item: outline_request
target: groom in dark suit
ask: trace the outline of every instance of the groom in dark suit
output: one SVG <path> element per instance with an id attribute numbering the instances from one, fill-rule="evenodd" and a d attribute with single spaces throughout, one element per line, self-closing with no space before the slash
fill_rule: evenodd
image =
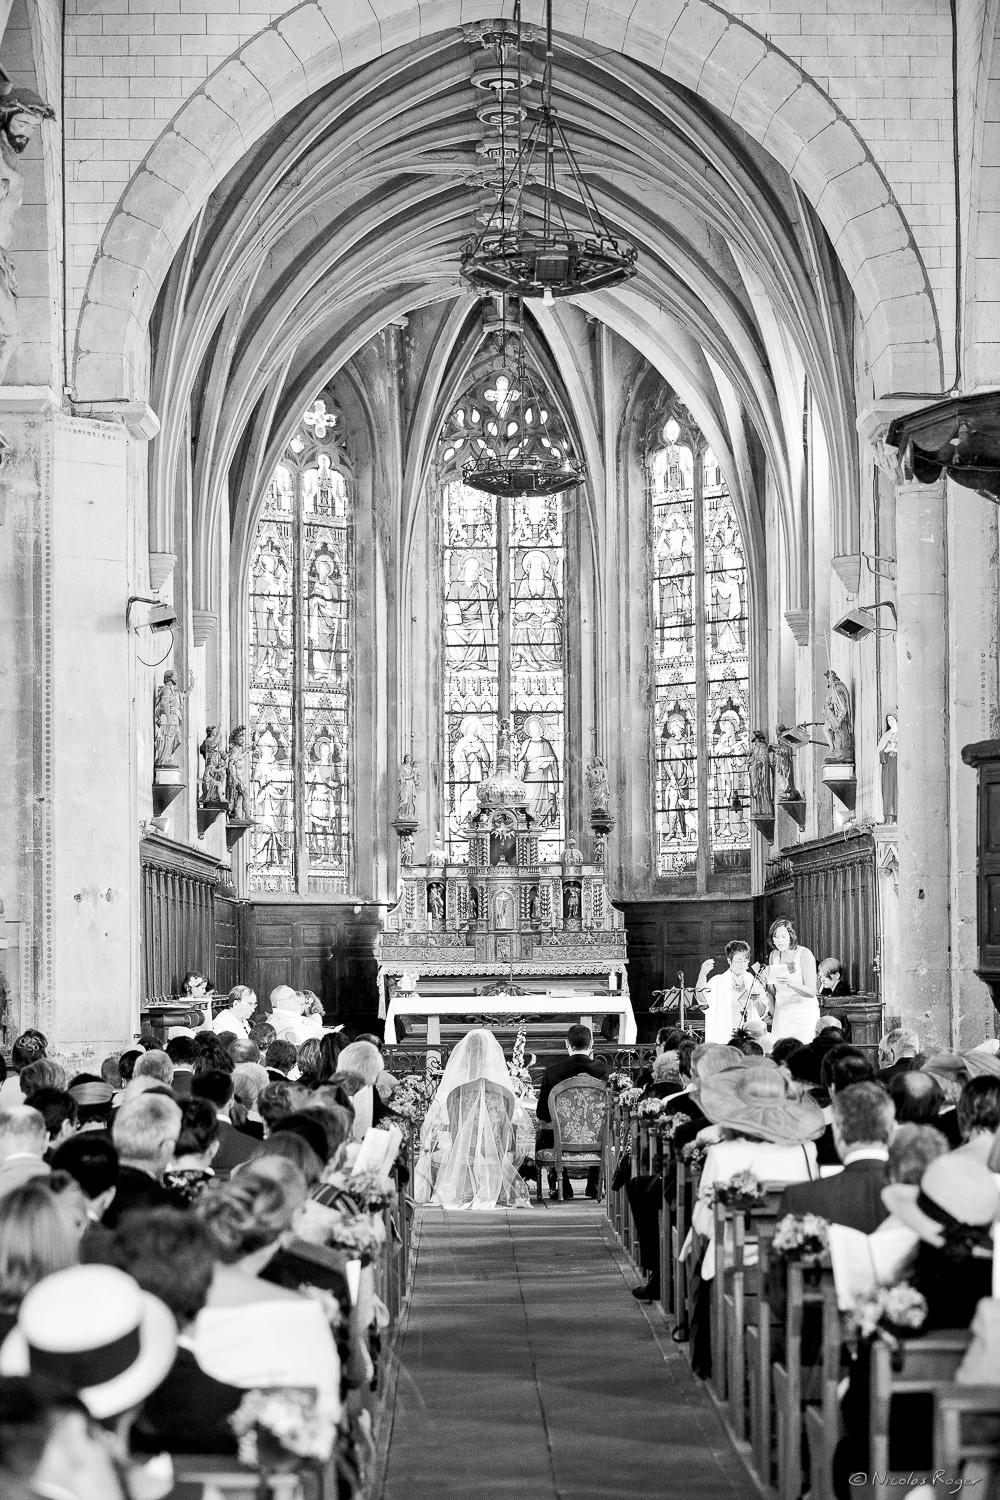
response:
<path id="1" fill-rule="evenodd" d="M 537 1119 L 545 1123 L 551 1123 L 549 1097 L 552 1089 L 556 1084 L 581 1074 L 588 1074 L 603 1081 L 606 1077 L 606 1064 L 593 1058 L 593 1034 L 588 1026 L 577 1024 L 569 1026 L 566 1037 L 567 1057 L 550 1064 L 543 1076 L 536 1108 Z M 588 1170 L 586 1191 L 587 1197 L 596 1198 L 600 1168 L 593 1167 Z M 551 1149 L 554 1143 L 553 1132 L 549 1130 L 540 1130 L 536 1144 L 540 1149 Z M 563 1172 L 563 1199 L 572 1199 L 574 1195 L 568 1174 Z M 556 1182 L 555 1171 L 548 1172 L 550 1198 L 556 1196 Z"/>
<path id="2" fill-rule="evenodd" d="M 835 1092 L 832 1108 L 832 1129 L 837 1152 L 844 1165 L 842 1172 L 836 1175 L 787 1187 L 782 1196 L 778 1214 L 818 1214 L 832 1223 L 844 1225 L 866 1234 L 871 1234 L 888 1215 L 880 1193 L 888 1183 L 887 1169 L 888 1147 L 894 1121 L 894 1106 L 886 1090 L 877 1082 L 860 1082 Z"/>

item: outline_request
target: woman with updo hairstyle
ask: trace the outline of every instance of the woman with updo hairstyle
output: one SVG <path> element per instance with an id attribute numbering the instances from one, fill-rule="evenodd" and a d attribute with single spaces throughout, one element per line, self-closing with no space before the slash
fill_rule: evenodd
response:
<path id="1" fill-rule="evenodd" d="M 326 1033 L 320 1038 L 319 1061 L 315 1076 L 315 1083 L 323 1083 L 329 1081 L 339 1070 L 338 1061 L 341 1048 L 341 1044 L 339 1036 L 333 1033 Z"/>
<path id="2" fill-rule="evenodd" d="M 299 1083 L 308 1088 L 319 1081 L 318 1077 L 321 1054 L 321 1038 L 310 1038 L 299 1046 L 297 1056 L 297 1066 L 299 1074 Z"/>
<path id="3" fill-rule="evenodd" d="M 208 1301 L 193 1327 L 194 1352 L 201 1368 L 217 1380 L 248 1389 L 285 1386 L 314 1387 L 339 1410 L 340 1362 L 330 1328 L 320 1303 L 263 1279 L 261 1273 L 294 1235 L 294 1219 L 309 1195 L 305 1177 L 292 1162 L 274 1158 L 266 1162 L 252 1161 L 234 1173 L 229 1182 L 213 1184 L 205 1190 L 194 1210 L 206 1229 L 218 1263 Z"/>
<path id="4" fill-rule="evenodd" d="M 817 997 L 817 966 L 813 953 L 799 943 L 794 927 L 788 918 L 780 917 L 772 923 L 768 936 L 769 962 L 763 976 L 773 1007 L 771 1034 L 775 1041 L 788 1037 L 796 1037 L 804 1043 L 813 1041 L 820 1012 Z"/>
<path id="5" fill-rule="evenodd" d="M 20 1303 L 29 1290 L 45 1277 L 74 1265 L 78 1259 L 78 1239 L 70 1206 L 62 1203 L 43 1181 L 34 1179 L 4 1195 L 0 1217 L 0 1342 L 16 1324 Z"/>

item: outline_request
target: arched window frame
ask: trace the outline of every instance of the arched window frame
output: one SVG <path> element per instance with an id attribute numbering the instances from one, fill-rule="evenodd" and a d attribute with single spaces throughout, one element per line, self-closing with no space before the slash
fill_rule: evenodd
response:
<path id="1" fill-rule="evenodd" d="M 350 894 L 355 876 L 355 658 L 356 591 L 355 540 L 356 475 L 343 413 L 330 390 L 311 400 L 261 494 L 249 533 L 245 586 L 247 724 L 250 730 L 250 809 L 254 824 L 242 854 L 248 895 L 337 896 Z M 288 643 L 277 650 L 283 675 L 262 684 L 258 672 L 262 616 L 253 577 L 254 562 L 268 526 L 284 528 L 291 567 L 285 627 Z M 268 778 L 268 728 L 277 745 L 289 741 L 280 762 L 288 761 L 288 776 Z M 282 474 L 288 476 L 288 507 L 273 504 L 277 485 Z M 336 583 L 337 566 L 315 574 L 312 567 L 323 555 L 337 559 L 342 581 Z M 316 472 L 339 476 L 340 483 L 309 482 Z"/>
<path id="2" fill-rule="evenodd" d="M 686 408 L 673 398 L 659 405 L 646 433 L 644 463 L 649 533 L 651 623 L 649 657 L 654 776 L 653 865 L 657 882 L 680 893 L 731 890 L 734 879 L 749 888 L 751 861 L 748 755 L 752 696 L 751 625 L 746 547 L 736 507 L 718 462 Z M 690 568 L 663 566 L 664 541 L 657 512 L 662 505 L 665 520 L 673 514 L 690 531 Z M 657 490 L 657 466 L 664 460 L 690 470 L 690 484 Z M 672 613 L 663 603 L 672 576 L 675 594 L 682 598 L 687 581 L 689 610 Z M 666 638 L 671 636 L 689 648 L 670 655 Z"/>

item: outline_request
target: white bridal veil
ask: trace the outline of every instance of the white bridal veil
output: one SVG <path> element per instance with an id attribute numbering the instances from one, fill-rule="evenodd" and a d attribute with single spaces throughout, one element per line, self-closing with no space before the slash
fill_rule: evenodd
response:
<path id="1" fill-rule="evenodd" d="M 454 1048 L 422 1127 L 415 1185 L 416 1201 L 457 1208 L 490 1208 L 528 1202 L 528 1190 L 516 1167 L 534 1150 L 535 1124 L 518 1101 L 501 1046 L 491 1032 L 481 1029 L 468 1032 Z"/>

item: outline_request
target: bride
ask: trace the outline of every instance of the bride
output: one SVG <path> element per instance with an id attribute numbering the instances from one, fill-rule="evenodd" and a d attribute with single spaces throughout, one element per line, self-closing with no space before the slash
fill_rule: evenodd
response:
<path id="1" fill-rule="evenodd" d="M 516 1167 L 534 1151 L 535 1127 L 531 1117 L 519 1102 L 501 1046 L 490 1031 L 478 1028 L 465 1035 L 453 1050 L 422 1127 L 415 1185 L 416 1201 L 452 1208 L 490 1209 L 499 1206 L 529 1205 L 528 1190 Z"/>

